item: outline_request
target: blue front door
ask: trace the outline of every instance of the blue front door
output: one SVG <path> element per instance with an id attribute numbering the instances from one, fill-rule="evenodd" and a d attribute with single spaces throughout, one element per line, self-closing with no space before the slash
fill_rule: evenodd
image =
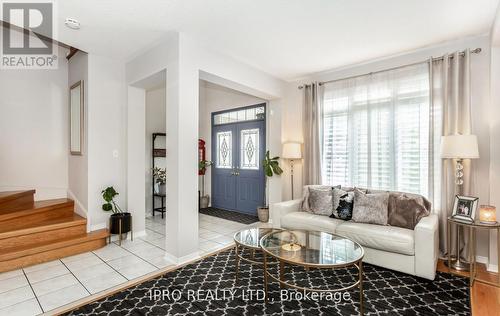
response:
<path id="1" fill-rule="evenodd" d="M 238 211 L 243 213 L 255 215 L 258 207 L 264 205 L 265 179 L 262 164 L 265 152 L 265 120 L 259 120 L 218 125 L 212 126 L 212 158 L 214 162 L 212 169 L 212 207 Z"/>

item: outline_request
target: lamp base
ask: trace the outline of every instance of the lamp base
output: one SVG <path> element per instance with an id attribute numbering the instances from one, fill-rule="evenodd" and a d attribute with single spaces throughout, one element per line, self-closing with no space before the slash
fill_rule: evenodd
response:
<path id="1" fill-rule="evenodd" d="M 452 262 L 451 267 L 452 268 L 459 271 L 469 271 L 470 269 L 470 264 L 465 262 L 461 260 L 454 260 L 456 261 Z"/>

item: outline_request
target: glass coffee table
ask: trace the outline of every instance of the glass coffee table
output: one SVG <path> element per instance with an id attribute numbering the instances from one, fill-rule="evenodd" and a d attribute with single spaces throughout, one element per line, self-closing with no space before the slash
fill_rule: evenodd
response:
<path id="1" fill-rule="evenodd" d="M 336 292 L 345 291 L 353 288 L 358 287 L 360 292 L 360 314 L 363 314 L 363 270 L 362 261 L 364 254 L 363 248 L 357 243 L 347 238 L 340 236 L 328 233 L 316 231 L 292 230 L 283 230 L 269 233 L 260 239 L 260 244 L 263 254 L 265 299 L 267 300 L 269 278 L 280 283 L 280 286 L 284 286 L 303 291 L 324 292 Z M 321 269 L 330 269 L 356 267 L 358 271 L 356 281 L 350 285 L 339 288 L 332 289 L 310 288 L 303 287 L 290 283 L 285 280 L 285 263 L 294 266 L 298 266 L 304 268 L 307 272 L 310 268 Z M 269 257 L 279 262 L 279 277 L 268 271 L 269 261 Z"/>
<path id="2" fill-rule="evenodd" d="M 255 258 L 255 252 L 261 250 L 259 243 L 261 238 L 266 235 L 272 232 L 281 231 L 281 229 L 265 228 L 250 228 L 252 229 L 247 229 L 237 232 L 234 236 L 234 240 L 236 245 L 235 249 L 236 263 L 236 282 L 238 282 L 239 273 L 239 269 L 241 260 L 252 263 L 252 264 L 263 265 L 263 261 L 257 261 Z M 249 250 L 251 254 L 250 259 L 242 255 L 245 249 Z"/>

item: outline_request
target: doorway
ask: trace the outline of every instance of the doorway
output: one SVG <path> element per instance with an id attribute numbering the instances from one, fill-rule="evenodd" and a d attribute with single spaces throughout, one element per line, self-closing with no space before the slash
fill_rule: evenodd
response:
<path id="1" fill-rule="evenodd" d="M 212 113 L 212 156 L 213 160 L 212 175 L 212 207 L 235 211 L 252 215 L 257 215 L 257 207 L 264 205 L 265 183 L 265 177 L 262 162 L 264 158 L 266 145 L 265 133 L 266 107 L 265 103 L 246 107 Z"/>

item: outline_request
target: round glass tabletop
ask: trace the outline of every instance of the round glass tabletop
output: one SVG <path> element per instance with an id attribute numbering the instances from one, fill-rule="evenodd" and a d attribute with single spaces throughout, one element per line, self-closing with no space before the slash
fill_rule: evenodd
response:
<path id="1" fill-rule="evenodd" d="M 274 231 L 281 231 L 280 229 L 266 228 L 250 228 L 252 229 L 247 229 L 237 232 L 234 236 L 234 240 L 235 242 L 244 246 L 250 248 L 260 249 L 259 243 L 260 239 L 265 235 Z"/>
<path id="2" fill-rule="evenodd" d="M 289 263 L 303 266 L 322 267 L 338 267 L 350 265 L 362 259 L 364 255 L 364 250 L 359 244 L 347 238 L 328 233 L 316 231 L 290 230 L 284 230 L 282 231 L 272 232 L 262 238 L 260 242 L 261 249 L 272 256 Z"/>

